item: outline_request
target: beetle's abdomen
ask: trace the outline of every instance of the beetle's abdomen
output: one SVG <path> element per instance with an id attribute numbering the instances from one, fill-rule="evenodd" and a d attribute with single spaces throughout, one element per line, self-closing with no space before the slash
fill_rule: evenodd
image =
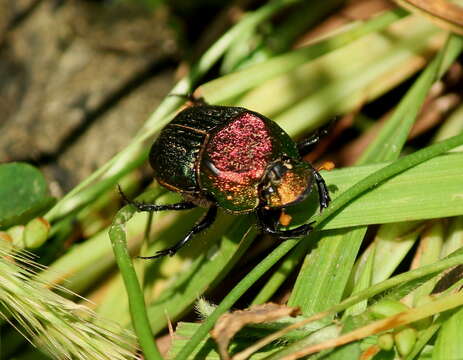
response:
<path id="1" fill-rule="evenodd" d="M 168 124 L 161 132 L 159 136 L 152 146 L 149 157 L 151 165 L 154 170 L 154 176 L 158 182 L 174 191 L 189 192 L 197 192 L 199 189 L 196 180 L 195 165 L 197 161 L 201 147 L 205 138 L 205 134 L 178 125 Z"/>

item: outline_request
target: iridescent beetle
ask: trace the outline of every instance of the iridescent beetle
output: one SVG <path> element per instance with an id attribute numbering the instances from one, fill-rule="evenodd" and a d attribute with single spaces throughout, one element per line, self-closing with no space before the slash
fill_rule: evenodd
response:
<path id="1" fill-rule="evenodd" d="M 317 186 L 320 209 L 326 208 L 330 200 L 328 189 L 322 177 L 312 165 L 302 159 L 303 154 L 319 139 L 318 133 L 297 145 L 283 129 L 271 120 L 260 114 L 241 107 L 219 106 L 208 105 L 201 99 L 192 99 L 193 105 L 182 110 L 162 131 L 151 147 L 149 158 L 156 180 L 163 186 L 172 191 L 180 193 L 185 200 L 176 204 L 161 205 L 140 203 L 129 200 L 121 193 L 125 200 L 136 207 L 138 211 L 186 210 L 199 206 L 207 208 L 206 214 L 186 235 L 183 239 L 172 247 L 143 258 L 152 259 L 168 255 L 172 256 L 196 234 L 210 226 L 215 221 L 218 206 L 233 214 L 239 214 L 255 212 L 262 231 L 282 239 L 301 237 L 306 235 L 313 229 L 309 223 L 290 230 L 280 230 L 273 216 L 275 211 L 299 203 L 309 195 L 314 184 Z"/>

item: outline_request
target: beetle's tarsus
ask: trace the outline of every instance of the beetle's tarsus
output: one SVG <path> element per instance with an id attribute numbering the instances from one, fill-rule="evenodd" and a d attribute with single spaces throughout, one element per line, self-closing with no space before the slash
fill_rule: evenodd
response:
<path id="1" fill-rule="evenodd" d="M 192 239 L 193 235 L 197 234 L 212 225 L 215 220 L 217 213 L 217 206 L 211 206 L 208 210 L 205 215 L 188 233 L 184 238 L 173 246 L 169 248 L 162 250 L 156 252 L 153 256 L 149 256 L 145 257 L 140 256 L 137 258 L 144 259 L 154 259 L 166 256 L 172 256 L 176 254 L 178 250 L 179 250 Z"/>
<path id="2" fill-rule="evenodd" d="M 144 203 L 134 201 L 128 198 L 122 190 L 119 184 L 118 189 L 121 196 L 125 203 L 129 204 L 133 206 L 140 212 L 144 211 L 151 212 L 170 210 L 184 210 L 191 209 L 197 206 L 191 202 L 183 202 L 172 204 L 167 204 L 163 205 Z"/>
<path id="3" fill-rule="evenodd" d="M 316 169 L 313 169 L 313 173 L 318 190 L 319 197 L 320 211 L 323 211 L 323 209 L 327 208 L 331 200 L 327 186 L 323 178 L 320 174 Z"/>
<path id="4" fill-rule="evenodd" d="M 257 217 L 262 230 L 264 232 L 283 240 L 294 238 L 298 238 L 306 236 L 313 230 L 313 226 L 314 222 L 307 224 L 302 225 L 296 228 L 288 230 L 278 230 L 275 223 L 272 219 L 271 212 L 263 210 L 259 210 L 257 213 Z"/>
<path id="5" fill-rule="evenodd" d="M 332 121 L 316 130 L 311 136 L 297 143 L 297 147 L 299 152 L 301 156 L 304 156 L 311 152 L 314 145 L 318 143 L 320 140 L 322 138 L 329 133 L 329 130 L 332 126 L 335 121 L 336 120 L 332 120 Z"/>
<path id="6" fill-rule="evenodd" d="M 177 251 L 172 248 L 168 248 L 168 249 L 158 251 L 152 256 L 137 256 L 137 258 L 142 259 L 155 259 L 160 258 L 166 256 L 171 256 L 175 255 L 176 252 Z"/>

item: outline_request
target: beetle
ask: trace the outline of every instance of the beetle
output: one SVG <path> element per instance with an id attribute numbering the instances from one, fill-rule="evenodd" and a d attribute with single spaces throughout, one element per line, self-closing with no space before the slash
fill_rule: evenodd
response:
<path id="1" fill-rule="evenodd" d="M 202 98 L 187 97 L 191 100 L 191 105 L 183 109 L 161 131 L 151 148 L 148 159 L 154 171 L 154 177 L 160 185 L 183 196 L 184 201 L 178 203 L 163 205 L 136 202 L 128 199 L 121 191 L 123 199 L 140 211 L 187 210 L 198 206 L 207 208 L 206 213 L 186 235 L 183 239 L 171 247 L 157 252 L 152 256 L 140 257 L 146 259 L 154 259 L 168 255 L 172 256 L 196 234 L 210 226 L 215 221 L 218 206 L 231 214 L 255 213 L 262 231 L 280 239 L 286 239 L 306 236 L 312 229 L 311 224 L 305 224 L 290 230 L 280 230 L 274 214 L 306 199 L 315 183 L 318 189 L 319 206 L 321 211 L 329 205 L 330 197 L 326 184 L 319 172 L 309 163 L 303 160 L 302 156 L 319 140 L 321 134 L 317 133 L 297 145 L 284 130 L 273 121 L 259 113 L 240 107 L 208 105 Z"/>

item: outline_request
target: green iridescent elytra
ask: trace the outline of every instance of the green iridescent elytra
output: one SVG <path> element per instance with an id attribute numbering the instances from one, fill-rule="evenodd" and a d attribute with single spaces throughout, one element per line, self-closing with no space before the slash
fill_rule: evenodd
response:
<path id="1" fill-rule="evenodd" d="M 262 201 L 263 179 L 273 175 L 267 170 L 276 168 L 270 165 L 285 160 L 285 175 L 278 180 L 278 184 L 272 183 L 277 190 L 266 197 L 267 206 L 273 208 L 283 207 L 297 201 L 303 194 L 304 198 L 312 186 L 312 167 L 303 161 L 293 140 L 276 123 L 262 115 L 240 107 L 199 105 L 184 109 L 163 129 L 152 147 L 150 154 L 150 162 L 155 172 L 155 177 L 159 183 L 171 190 L 182 193 L 188 200 L 195 201 L 200 205 L 208 201 L 213 202 L 232 213 L 242 213 L 254 211 Z"/>

